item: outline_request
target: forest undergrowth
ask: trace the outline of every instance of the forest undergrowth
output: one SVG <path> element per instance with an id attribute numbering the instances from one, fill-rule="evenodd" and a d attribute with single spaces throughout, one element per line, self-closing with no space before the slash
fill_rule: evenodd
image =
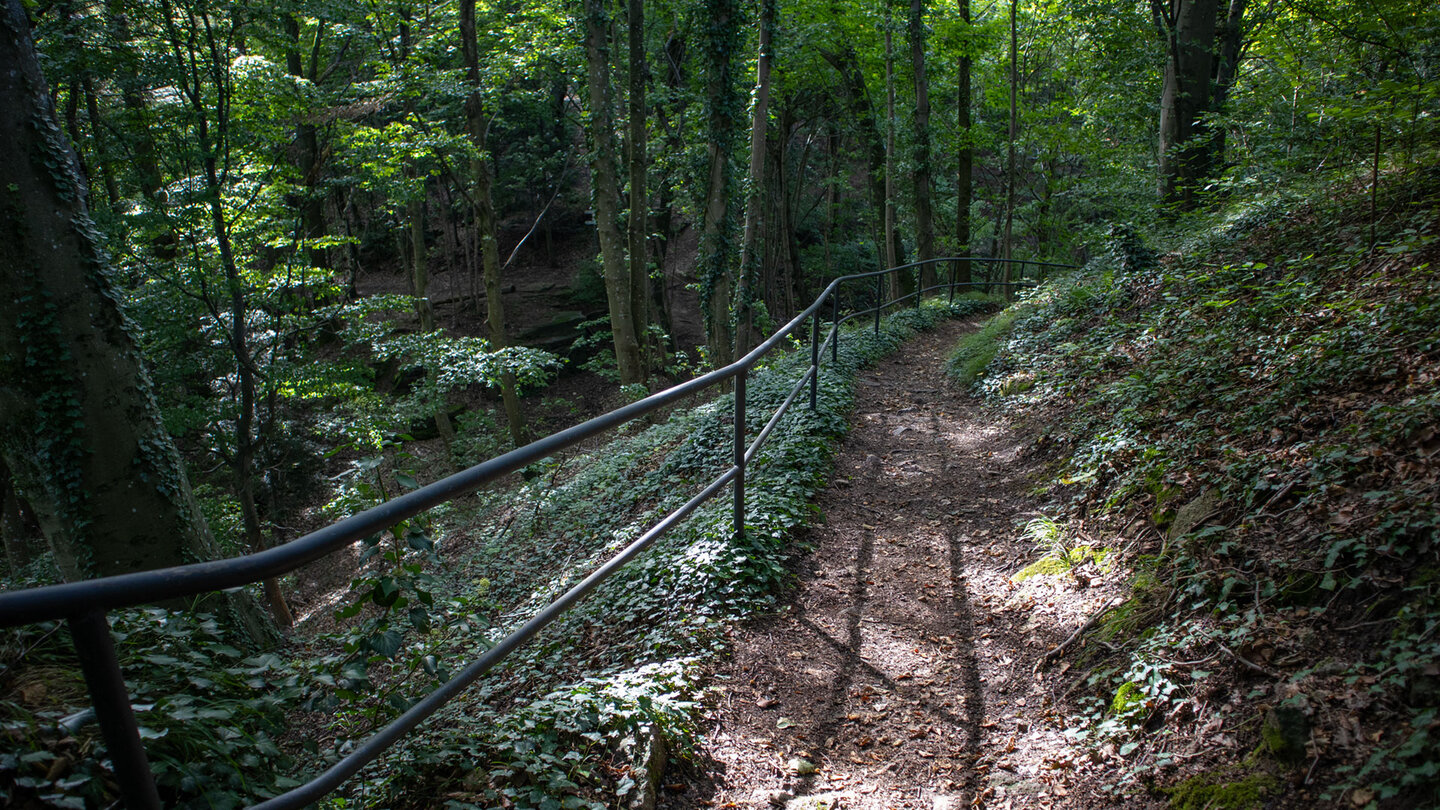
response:
<path id="1" fill-rule="evenodd" d="M 477 496 L 396 526 L 364 544 L 360 572 L 335 615 L 339 629 L 277 653 L 249 655 L 213 621 L 159 608 L 113 614 L 118 646 L 166 806 L 236 807 L 277 793 L 344 754 L 699 490 L 729 466 L 734 397 L 725 396 L 637 428 L 585 456 L 549 459 L 530 468 L 520 489 Z M 812 497 L 828 478 L 834 446 L 845 431 L 854 372 L 939 320 L 994 309 L 995 300 L 977 296 L 896 312 L 879 330 L 843 329 L 838 362 L 824 366 L 815 413 L 797 403 L 752 464 L 747 479 L 747 528 L 742 539 L 732 536 L 728 498 L 714 499 L 358 778 L 331 802 L 333 806 L 606 808 L 625 803 L 649 781 L 634 770 L 645 746 L 661 745 L 683 757 L 695 734 L 702 661 L 724 647 L 726 628 L 735 620 L 768 610 L 790 575 L 785 562 L 802 551 L 792 534 L 813 517 Z M 0 777 L 13 796 L 45 807 L 104 806 L 116 792 L 96 728 L 83 722 L 55 727 L 87 701 L 63 628 L 48 623 L 13 631 L 5 637 L 5 659 L 28 664 L 4 708 L 4 733 L 19 745 L 0 759 Z M 808 364 L 808 352 L 788 352 L 752 374 L 747 394 L 747 431 L 753 438 Z M 399 455 L 360 471 L 349 483 L 354 504 L 419 485 L 411 460 Z"/>
<path id="2" fill-rule="evenodd" d="M 1440 254 L 1440 177 L 1433 171 L 1388 179 L 1377 200 L 1342 187 L 1302 198 L 1286 194 L 1242 205 L 1155 253 L 1124 227 L 1112 232 L 1113 250 L 1068 278 L 1052 282 L 956 349 L 951 371 L 988 399 L 1042 428 L 1035 450 L 1054 464 L 1055 528 L 1063 542 L 1109 549 L 1130 574 L 1131 598 L 1099 614 L 1089 633 L 1051 668 L 1071 681 L 1068 733 L 1093 753 L 1074 767 L 1096 773 L 1117 797 L 1143 790 L 1178 807 L 1419 807 L 1440 805 L 1440 509 L 1440 331 L 1440 285 L 1433 265 Z"/>

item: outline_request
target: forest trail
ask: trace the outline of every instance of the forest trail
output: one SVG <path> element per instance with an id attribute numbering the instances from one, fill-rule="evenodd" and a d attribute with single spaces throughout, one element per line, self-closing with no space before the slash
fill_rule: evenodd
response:
<path id="1" fill-rule="evenodd" d="M 1075 776 L 1051 709 L 1069 682 L 1031 673 L 1039 659 L 1110 598 L 1103 581 L 1083 590 L 1040 576 L 1016 586 L 1011 575 L 1040 556 L 1020 530 L 1040 506 L 1030 491 L 1038 465 L 1023 452 L 1026 436 L 952 385 L 945 373 L 946 353 L 975 322 L 947 322 L 860 375 L 851 432 L 837 456 L 835 479 L 819 501 L 825 522 L 810 530 L 814 551 L 799 560 L 800 576 L 790 604 L 777 615 L 735 631 L 732 659 L 719 666 L 708 728 L 690 764 L 672 764 L 660 802 L 662 808 L 732 807 L 841 808 L 1084 807 L 1110 804 L 1065 781 Z"/>

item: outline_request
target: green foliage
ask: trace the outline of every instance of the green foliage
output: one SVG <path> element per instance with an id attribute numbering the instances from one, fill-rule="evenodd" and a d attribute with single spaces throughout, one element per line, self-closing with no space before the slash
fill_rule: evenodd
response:
<path id="1" fill-rule="evenodd" d="M 1238 774 L 1223 771 L 1214 773 L 1198 774 L 1165 791 L 1170 797 L 1170 807 L 1174 810 L 1252 810 L 1263 806 L 1265 799 L 1276 791 L 1277 785 L 1275 778 L 1265 773 L 1254 773 L 1238 778 Z"/>
<path id="2" fill-rule="evenodd" d="M 366 776 L 366 789 L 381 802 L 415 802 L 443 792 L 462 805 L 613 806 L 633 785 L 602 768 L 623 740 L 653 726 L 683 755 L 694 739 L 703 661 L 721 647 L 726 624 L 769 608 L 791 576 L 785 562 L 803 550 L 793 543 L 794 530 L 814 516 L 810 498 L 824 484 L 835 442 L 844 431 L 854 371 L 951 311 L 939 303 L 889 317 L 879 337 L 864 328 L 843 331 L 839 363 L 822 374 L 818 412 L 796 405 L 752 464 L 747 479 L 747 526 L 743 537 L 733 535 L 728 499 L 713 499 L 547 630 L 538 642 L 521 649 L 385 762 Z M 484 598 L 455 616 L 493 624 L 481 633 L 433 632 L 427 637 L 402 635 L 393 662 L 422 653 L 454 666 L 498 639 L 728 467 L 733 399 L 723 397 L 616 440 L 591 455 L 543 462 L 516 496 L 472 515 L 456 512 L 484 542 L 455 561 L 429 594 L 436 604 L 468 591 L 483 576 Z M 749 434 L 755 435 L 808 362 L 808 352 L 798 351 L 753 374 L 746 391 Z M 365 580 L 349 610 L 380 617 L 372 594 L 380 579 Z M 379 691 L 369 686 L 361 704 L 381 712 Z M 358 633 L 370 639 L 380 625 L 366 624 Z"/>
<path id="3" fill-rule="evenodd" d="M 164 805 L 173 807 L 240 808 L 299 784 L 288 775 L 294 763 L 281 746 L 286 711 L 303 693 L 298 675 L 275 654 L 245 655 L 210 616 L 154 609 L 120 611 L 111 616 L 118 654 Z M 89 704 L 67 634 L 55 624 L 41 624 L 6 632 L 1 680 L 7 697 L 0 701 L 0 720 L 9 743 L 0 752 L 0 781 L 10 798 L 52 807 L 106 806 L 116 799 L 114 777 L 109 771 L 103 742 L 93 720 L 77 722 L 73 731 L 55 731 L 57 722 Z"/>
<path id="4" fill-rule="evenodd" d="M 1439 654 L 1433 584 L 1419 572 L 1435 570 L 1435 487 L 1426 420 L 1439 404 L 1433 382 L 1440 345 L 1432 327 L 1440 313 L 1440 291 L 1433 274 L 1434 182 L 1396 193 L 1414 201 L 1405 212 L 1375 222 L 1376 251 L 1369 251 L 1368 200 L 1327 193 L 1302 201 L 1283 194 L 1272 204 L 1247 205 L 1213 229 L 1187 238 L 1177 256 L 1149 262 L 1133 234 L 1117 230 L 1115 248 L 1071 278 L 1055 280 L 1013 311 L 1014 327 L 979 387 L 998 399 L 1003 381 L 1021 370 L 1034 378 L 1031 390 L 1005 398 L 1008 407 L 1045 413 L 1052 422 L 1040 442 L 1063 461 L 1055 490 L 1079 517 L 1172 515 L 1175 506 L 1212 492 L 1214 505 L 1150 547 L 1154 574 L 1133 600 L 1109 616 L 1099 633 L 1122 650 L 1096 666 L 1072 729 L 1079 739 L 1117 741 L 1121 755 L 1136 755 L 1117 784 L 1158 777 L 1172 762 L 1162 739 L 1187 732 L 1169 720 L 1149 739 L 1137 733 L 1147 718 L 1171 717 L 1216 665 L 1179 666 L 1176 661 L 1231 660 L 1230 653 L 1286 643 L 1298 659 L 1314 650 L 1313 635 L 1349 625 L 1384 624 L 1385 637 L 1345 636 L 1353 649 L 1325 667 L 1282 669 L 1282 686 L 1310 695 L 1305 713 L 1356 711 L 1343 696 L 1361 688 L 1367 719 L 1394 728 L 1378 744 L 1325 749 L 1340 761 L 1318 775 L 1332 800 L 1351 789 L 1403 804 L 1433 802 L 1434 703 L 1424 663 Z"/>
<path id="5" fill-rule="evenodd" d="M 1008 310 L 992 318 L 979 330 L 964 336 L 952 351 L 949 360 L 949 373 L 961 387 L 968 388 L 974 385 L 999 351 L 999 342 L 1012 328 L 1016 316 L 1013 310 Z"/>
<path id="6" fill-rule="evenodd" d="M 1039 575 L 1073 574 L 1077 568 L 1088 562 L 1102 563 L 1106 556 L 1105 550 L 1077 543 L 1076 538 L 1069 534 L 1064 526 L 1046 515 L 1028 521 L 1021 535 L 1031 542 L 1042 555 L 1041 559 L 1027 566 L 1012 576 L 1012 580 L 1018 583 Z"/>

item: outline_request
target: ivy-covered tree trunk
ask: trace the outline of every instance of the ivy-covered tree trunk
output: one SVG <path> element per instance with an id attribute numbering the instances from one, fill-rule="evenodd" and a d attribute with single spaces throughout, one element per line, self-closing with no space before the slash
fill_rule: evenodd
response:
<path id="1" fill-rule="evenodd" d="M 640 330 L 633 307 L 630 270 L 626 259 L 625 242 L 619 223 L 620 191 L 616 158 L 613 106 L 609 58 L 609 39 L 610 19 L 607 9 L 607 0 L 585 0 L 585 47 L 589 96 L 589 131 L 591 142 L 592 183 L 593 203 L 608 301 L 613 342 L 621 384 L 642 383 L 645 377 L 638 337 Z"/>
<path id="2" fill-rule="evenodd" d="M 0 320 L 0 453 L 40 524 L 62 575 L 70 581 L 214 558 L 217 550 L 193 497 L 184 468 L 164 425 L 131 329 L 119 306 L 120 296 L 87 209 L 72 154 L 56 122 L 19 0 L 7 0 L 0 24 L 0 137 L 12 152 L 0 168 Z"/>
<path id="3" fill-rule="evenodd" d="M 476 230 L 478 234 L 490 343 L 494 349 L 509 347 L 509 340 L 501 289 L 501 269 L 498 246 L 497 220 L 493 199 L 493 181 L 490 170 L 487 139 L 488 122 L 481 93 L 481 80 L 475 12 L 477 0 L 460 0 L 460 28 L 462 51 L 471 90 L 465 106 L 467 131 L 477 156 L 471 163 L 471 174 L 475 184 L 473 203 Z M 520 405 L 514 374 L 503 373 L 500 385 L 502 400 L 512 441 L 517 448 L 528 441 L 528 430 L 524 413 Z"/>
<path id="4" fill-rule="evenodd" d="M 915 204 L 917 261 L 925 261 L 935 258 L 934 219 L 932 210 L 931 153 L 929 128 L 930 108 L 926 61 L 925 0 L 911 0 L 908 29 L 915 99 L 914 132 L 915 143 L 913 176 Z M 936 270 L 934 264 L 925 264 L 919 268 L 920 290 L 934 286 L 936 282 Z"/>
<path id="5" fill-rule="evenodd" d="M 706 92 L 705 109 L 708 156 L 708 171 L 699 255 L 701 303 L 706 325 L 706 340 L 711 364 L 716 367 L 727 365 L 734 359 L 730 315 L 732 283 L 733 227 L 730 212 L 733 173 L 730 164 L 730 154 L 737 138 L 741 101 L 735 89 L 734 56 L 738 46 L 740 14 L 735 0 L 706 0 L 699 17 L 704 28 L 702 50 L 704 55 Z"/>
<path id="6" fill-rule="evenodd" d="M 753 306 L 755 297 L 768 286 L 762 278 L 760 243 L 763 215 L 763 203 L 766 191 L 765 176 L 771 61 L 771 41 L 775 12 L 775 0 L 761 0 L 761 8 L 755 90 L 753 96 L 751 124 L 750 164 L 747 176 L 745 218 L 741 252 L 740 276 L 736 297 L 737 326 L 736 357 L 744 356 L 755 343 Z"/>

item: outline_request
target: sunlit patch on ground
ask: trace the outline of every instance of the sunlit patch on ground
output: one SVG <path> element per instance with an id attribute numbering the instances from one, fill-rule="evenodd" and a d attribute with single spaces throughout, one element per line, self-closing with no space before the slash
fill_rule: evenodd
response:
<path id="1" fill-rule="evenodd" d="M 1023 435 L 943 382 L 944 352 L 967 326 L 954 323 L 918 338 L 906 352 L 861 376 L 853 430 L 837 459 L 835 482 L 819 501 L 826 523 L 811 533 L 816 550 L 801 562 L 796 597 L 780 615 L 735 632 L 733 658 L 717 674 L 711 726 L 692 765 L 672 767 L 662 807 L 874 808 L 1065 807 L 1108 806 L 1108 797 L 1077 796 L 1070 784 L 1082 755 L 1061 732 L 1063 713 L 1055 709 L 1075 673 L 1035 671 L 1041 658 L 1115 595 L 1115 578 L 1093 562 L 1076 567 L 1086 584 L 1068 573 L 1011 579 L 1044 555 L 1022 530 L 1039 512 Z"/>

